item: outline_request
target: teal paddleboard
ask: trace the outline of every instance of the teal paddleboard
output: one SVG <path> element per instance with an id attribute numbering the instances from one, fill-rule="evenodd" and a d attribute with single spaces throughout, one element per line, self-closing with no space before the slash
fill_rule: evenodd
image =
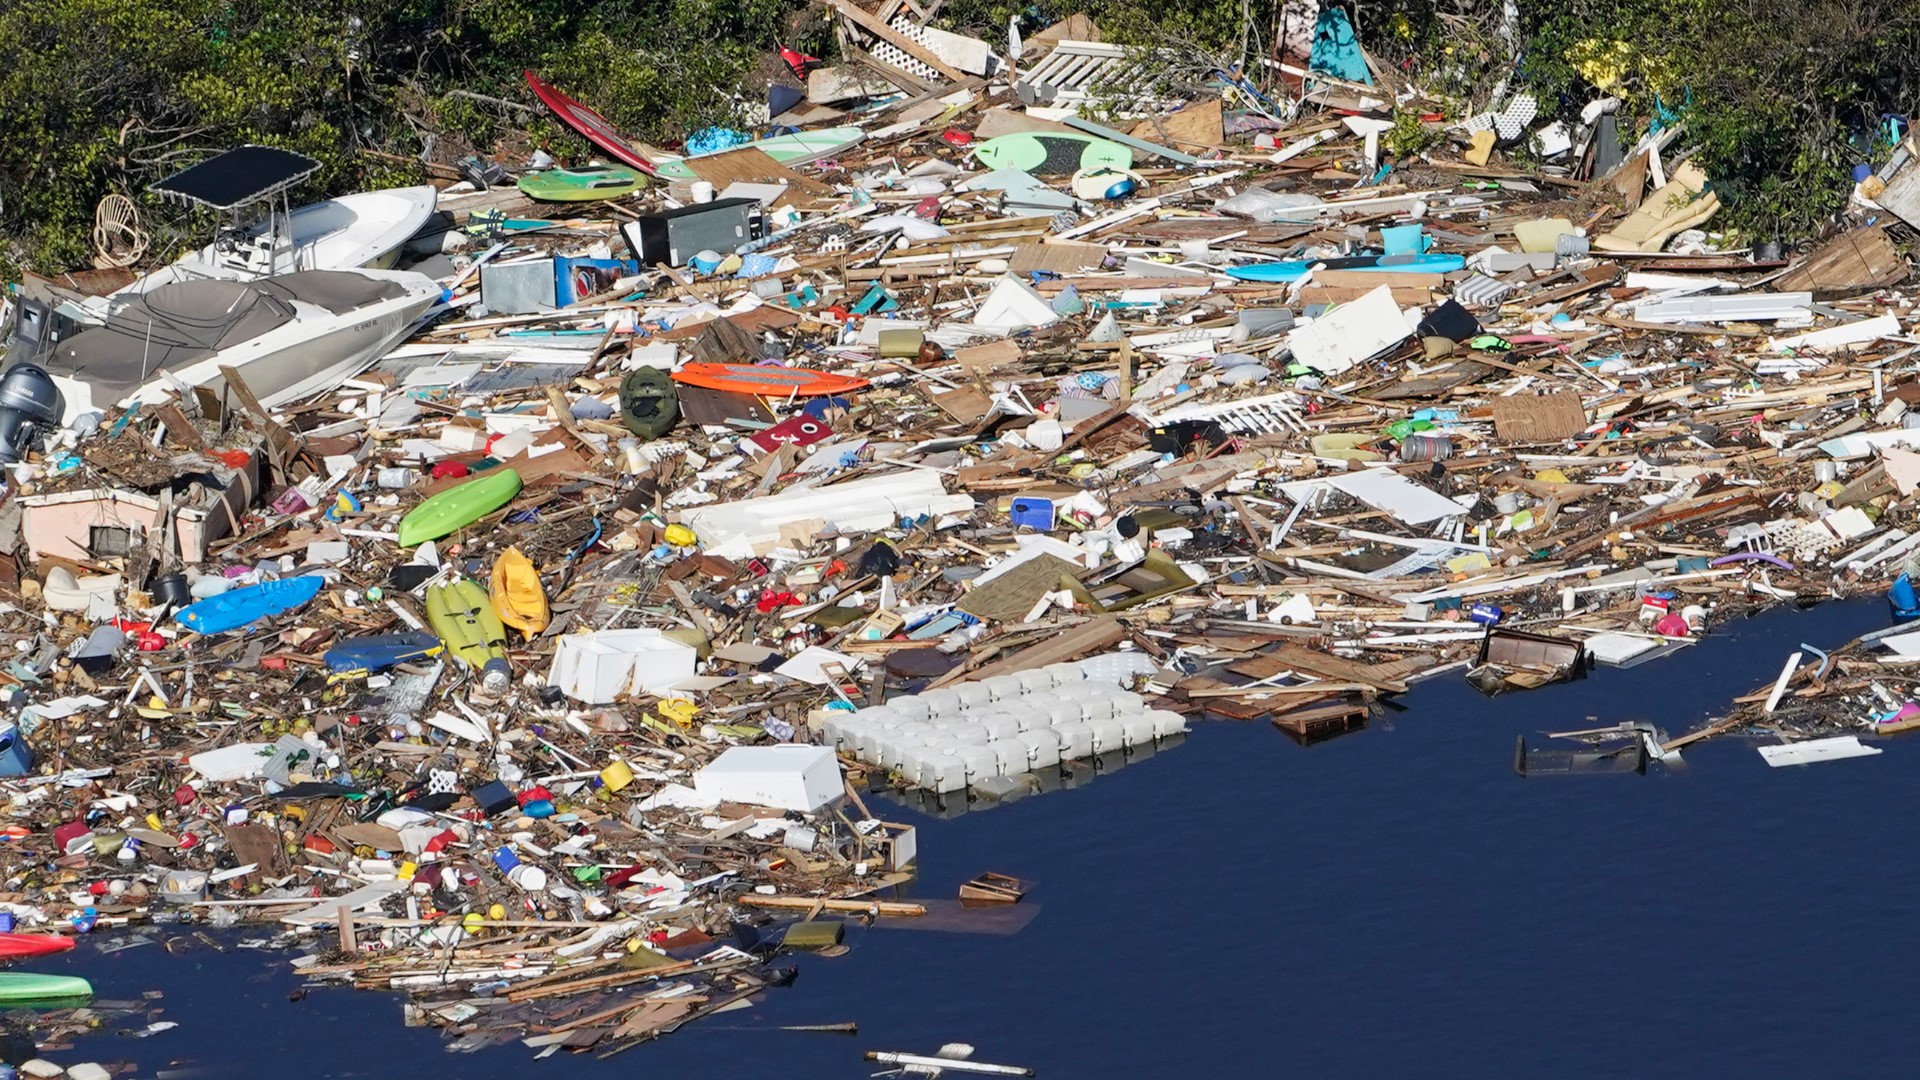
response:
<path id="1" fill-rule="evenodd" d="M 1465 258 L 1458 255 L 1429 253 L 1387 256 L 1383 255 L 1257 263 L 1227 268 L 1228 275 L 1239 280 L 1284 283 L 1298 280 L 1314 267 L 1335 270 L 1371 272 L 1445 273 L 1464 268 Z"/>
<path id="2" fill-rule="evenodd" d="M 798 132 L 761 139 L 732 149 L 751 147 L 763 151 L 777 163 L 786 166 L 804 165 L 841 152 L 857 144 L 865 137 L 861 128 L 848 126 Z M 699 178 L 687 161 L 713 155 L 698 155 L 692 159 L 669 160 L 656 163 L 657 176 L 669 179 L 694 180 Z"/>
<path id="3" fill-rule="evenodd" d="M 974 149 L 975 157 L 988 169 L 1013 169 L 1037 175 L 1066 175 L 1085 169 L 1107 168 L 1125 170 L 1132 168 L 1133 152 L 1123 145 L 1085 134 L 1049 132 L 1020 132 L 1000 136 L 986 141 Z"/>
<path id="4" fill-rule="evenodd" d="M 517 181 L 518 190 L 535 200 L 553 202 L 584 202 L 608 200 L 637 192 L 646 186 L 646 177 L 637 170 L 623 166 L 608 165 L 576 169 L 553 169 L 527 174 Z"/>

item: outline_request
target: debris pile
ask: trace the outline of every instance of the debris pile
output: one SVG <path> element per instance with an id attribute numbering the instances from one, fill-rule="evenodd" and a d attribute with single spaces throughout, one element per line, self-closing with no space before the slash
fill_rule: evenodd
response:
<path id="1" fill-rule="evenodd" d="M 1264 720 L 1305 743 L 1363 728 L 1380 701 L 1447 672 L 1497 694 L 1659 660 L 1757 607 L 1875 591 L 1919 562 L 1920 419 L 1905 264 L 1884 211 L 1794 260 L 1707 232 L 1717 197 L 1666 127 L 1626 147 L 1608 109 L 1580 131 L 1531 132 L 1528 110 L 1428 121 L 1436 146 L 1395 159 L 1381 139 L 1410 105 L 1337 56 L 1256 83 L 1218 70 L 1199 92 L 1160 79 L 1080 17 L 1003 58 L 978 40 L 838 1 L 846 63 L 794 56 L 779 134 L 705 131 L 678 156 L 638 144 L 532 73 L 528 89 L 608 160 L 468 160 L 432 185 L 273 212 L 313 171 L 300 155 L 248 146 L 198 164 L 158 190 L 237 218 L 214 243 L 144 277 L 104 270 L 26 281 L 11 298 L 12 358 L 0 382 L 5 669 L 8 911 L 26 928 L 246 922 L 298 946 L 306 977 L 410 994 L 409 1022 L 449 1028 L 455 1050 L 502 1043 L 613 1054 L 793 979 L 785 954 L 841 950 L 838 916 L 1005 929 L 1032 907 L 908 899 L 917 834 L 869 808 L 879 794 L 937 814 L 1000 803 L 1154 753 L 1200 720 Z M 1786 672 L 1762 711 L 1791 734 L 1888 733 L 1915 722 L 1911 683 L 1850 652 Z M 1702 735 L 1757 723 L 1747 706 L 1721 726 L 1671 742 L 1645 722 L 1570 734 L 1626 747 L 1555 755 L 1519 744 L 1520 772 L 1640 769 Z M 1562 144 L 1529 170 L 1499 152 L 1540 133 Z M 1137 120 L 1083 118 L 1125 87 Z M 969 901 L 1025 887 L 987 874 Z M 1883 186 L 1888 209 L 1911 184 L 1912 166 Z"/>

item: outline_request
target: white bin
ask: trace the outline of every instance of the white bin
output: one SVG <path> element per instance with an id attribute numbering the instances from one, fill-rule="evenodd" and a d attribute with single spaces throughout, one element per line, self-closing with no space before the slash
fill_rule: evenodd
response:
<path id="1" fill-rule="evenodd" d="M 1156 738 L 1162 738 L 1188 731 L 1184 715 L 1167 710 L 1150 710 L 1143 714 L 1153 720 L 1155 727 Z"/>
<path id="2" fill-rule="evenodd" d="M 1030 769 L 1038 770 L 1057 766 L 1060 759 L 1060 739 L 1056 729 L 1049 728 L 1041 730 L 1021 732 L 1016 738 L 1027 747 L 1028 752 L 1027 756 Z"/>
<path id="3" fill-rule="evenodd" d="M 1026 772 L 1030 767 L 1028 747 L 1018 739 L 1001 739 L 988 745 L 996 752 L 1001 775 L 1011 776 Z"/>
<path id="4" fill-rule="evenodd" d="M 965 770 L 966 781 L 969 785 L 985 778 L 1000 775 L 998 753 L 992 747 L 984 745 L 966 747 L 957 754 Z"/>
<path id="5" fill-rule="evenodd" d="M 1055 725 L 1053 729 L 1059 740 L 1059 756 L 1062 761 L 1083 759 L 1094 754 L 1094 734 L 1091 726 L 1083 722 Z"/>

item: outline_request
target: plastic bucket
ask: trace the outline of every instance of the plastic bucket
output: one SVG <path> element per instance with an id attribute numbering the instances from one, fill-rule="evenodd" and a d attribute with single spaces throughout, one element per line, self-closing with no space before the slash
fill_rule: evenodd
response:
<path id="1" fill-rule="evenodd" d="M 0 733 L 0 776 L 16 777 L 29 775 L 33 770 L 34 756 L 24 737 L 17 728 L 9 728 Z"/>

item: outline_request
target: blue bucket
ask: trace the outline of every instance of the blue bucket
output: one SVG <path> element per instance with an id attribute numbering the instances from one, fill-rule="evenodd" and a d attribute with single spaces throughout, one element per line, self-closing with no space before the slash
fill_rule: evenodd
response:
<path id="1" fill-rule="evenodd" d="M 0 777 L 17 777 L 31 775 L 35 758 L 24 737 L 17 728 L 9 728 L 0 733 Z"/>

